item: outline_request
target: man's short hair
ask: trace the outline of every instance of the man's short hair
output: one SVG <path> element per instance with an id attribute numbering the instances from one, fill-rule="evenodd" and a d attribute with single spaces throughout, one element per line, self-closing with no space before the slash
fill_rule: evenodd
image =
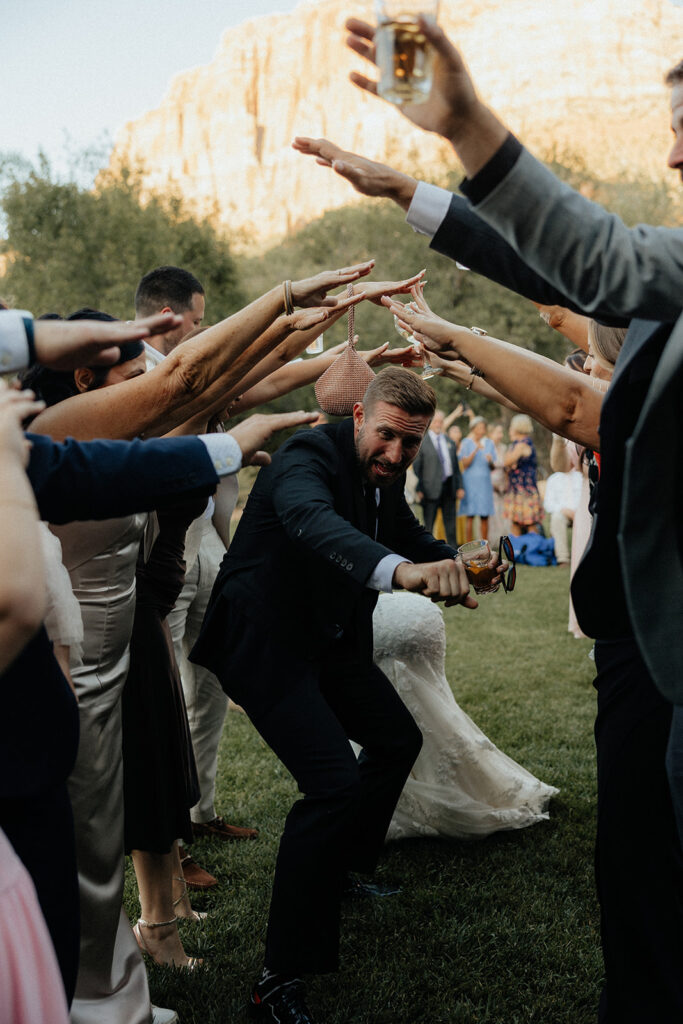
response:
<path id="1" fill-rule="evenodd" d="M 152 316 L 168 305 L 175 313 L 183 312 L 191 308 L 194 294 L 204 295 L 204 290 L 198 279 L 189 271 L 173 266 L 162 266 L 151 271 L 142 278 L 137 288 L 135 298 L 135 308 L 137 316 Z"/>
<path id="2" fill-rule="evenodd" d="M 665 77 L 665 84 L 671 87 L 680 83 L 683 82 L 683 59 L 678 64 L 668 71 Z"/>
<path id="3" fill-rule="evenodd" d="M 411 415 L 424 415 L 432 418 L 436 407 L 436 395 L 432 387 L 414 373 L 404 368 L 389 366 L 378 373 L 368 387 L 363 398 L 364 413 L 369 413 L 379 401 L 394 405 Z"/>

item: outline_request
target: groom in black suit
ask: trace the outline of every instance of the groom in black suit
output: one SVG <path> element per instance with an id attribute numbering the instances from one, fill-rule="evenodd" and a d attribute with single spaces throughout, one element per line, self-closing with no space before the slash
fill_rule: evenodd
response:
<path id="1" fill-rule="evenodd" d="M 387 679 L 372 662 L 372 614 L 379 592 L 396 586 L 474 608 L 462 565 L 453 560 L 454 550 L 425 531 L 410 512 L 403 494 L 405 470 L 415 457 L 436 405 L 434 391 L 411 371 L 389 367 L 376 377 L 349 420 L 297 433 L 276 453 L 270 466 L 260 472 L 230 549 L 222 564 L 192 659 L 213 670 L 230 696 L 244 707 L 253 723 L 296 780 L 303 796 L 289 812 L 279 848 L 268 928 L 264 971 L 252 995 L 252 1011 L 265 1019 L 300 1024 L 311 1022 L 297 974 L 334 971 L 337 965 L 340 900 L 348 869 L 368 873 L 374 870 L 395 805 L 423 741 L 419 729 Z M 348 740 L 355 740 L 364 748 L 357 761 Z"/>

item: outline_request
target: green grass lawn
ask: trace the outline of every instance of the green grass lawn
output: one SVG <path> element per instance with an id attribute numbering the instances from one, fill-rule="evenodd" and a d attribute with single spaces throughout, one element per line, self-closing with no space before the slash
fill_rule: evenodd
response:
<path id="1" fill-rule="evenodd" d="M 515 594 L 484 597 L 476 613 L 457 608 L 445 610 L 448 635 L 447 675 L 459 703 L 503 750 L 562 792 L 552 801 L 550 822 L 472 842 L 411 840 L 387 846 L 379 874 L 402 885 L 402 893 L 390 899 L 344 907 L 341 968 L 339 974 L 310 980 L 309 1002 L 320 1024 L 523 1024 L 582 1024 L 595 1021 L 602 967 L 593 879 L 593 841 L 595 826 L 595 776 L 592 725 L 594 715 L 593 664 L 587 657 L 591 642 L 575 640 L 567 631 L 568 570 L 521 568 Z M 260 969 L 273 866 L 284 817 L 297 792 L 291 779 L 242 714 L 230 712 L 221 747 L 218 804 L 228 821 L 261 828 L 257 842 L 232 844 L 202 840 L 192 846 L 195 858 L 220 879 L 220 888 L 194 898 L 195 908 L 211 912 L 204 926 L 181 925 L 186 951 L 204 957 L 207 965 L 195 975 L 149 966 L 153 1002 L 178 1009 L 182 1024 L 225 1024 L 246 1020 L 245 1005 L 251 982 Z M 133 875 L 128 867 L 125 904 L 133 921 L 139 913 Z"/>

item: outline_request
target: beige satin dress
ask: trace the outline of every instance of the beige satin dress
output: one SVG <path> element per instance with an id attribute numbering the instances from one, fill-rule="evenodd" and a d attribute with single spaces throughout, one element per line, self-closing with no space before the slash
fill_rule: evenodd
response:
<path id="1" fill-rule="evenodd" d="M 64 561 L 81 608 L 84 625 L 83 655 L 71 667 L 79 703 L 80 737 L 78 758 L 68 784 L 74 813 L 81 907 L 81 939 L 79 972 L 71 1016 L 72 1024 L 147 1024 L 152 1016 L 145 968 L 129 922 L 122 908 L 124 875 L 121 695 L 128 671 L 128 649 L 135 607 L 135 567 L 147 515 L 141 514 L 120 519 L 72 524 L 51 528 L 61 541 Z"/>

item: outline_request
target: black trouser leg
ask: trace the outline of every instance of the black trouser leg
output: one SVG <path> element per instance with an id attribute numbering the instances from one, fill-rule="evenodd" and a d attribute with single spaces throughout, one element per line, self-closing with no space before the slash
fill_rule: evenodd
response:
<path id="1" fill-rule="evenodd" d="M 54 946 L 69 1006 L 73 998 L 78 968 L 80 927 L 79 896 L 72 812 L 65 782 L 55 789 L 24 800 L 0 801 L 0 824 L 31 877 L 35 886 L 40 906 Z"/>
<path id="2" fill-rule="evenodd" d="M 374 871 L 385 840 L 390 821 L 406 780 L 422 746 L 422 734 L 389 680 L 375 665 L 347 665 L 340 667 L 328 667 L 321 685 L 322 691 L 349 738 L 360 744 L 362 748 L 358 761 L 361 780 L 361 787 L 355 810 L 349 865 L 352 870 L 368 873 Z"/>
<path id="3" fill-rule="evenodd" d="M 667 751 L 666 767 L 680 842 L 683 846 L 683 705 L 674 706 L 671 727 Z"/>
<path id="4" fill-rule="evenodd" d="M 440 501 L 447 543 L 456 549 L 458 547 L 456 533 L 455 497 L 450 494 L 446 494 L 442 493 Z"/>
<path id="5" fill-rule="evenodd" d="M 342 879 L 353 858 L 354 867 L 373 868 L 396 802 L 422 741 L 419 731 L 386 678 L 371 666 L 355 666 L 351 675 L 336 667 L 325 673 L 321 687 L 312 666 L 309 678 L 300 678 L 294 688 L 267 713 L 253 717 L 256 727 L 296 780 L 304 797 L 293 806 L 286 820 L 277 859 L 266 946 L 266 966 L 281 973 L 322 973 L 338 967 L 339 915 Z M 363 742 L 369 752 L 362 765 L 356 759 L 349 742 L 349 736 Z M 395 737 L 384 743 L 379 732 Z M 401 749 L 400 734 L 404 737 L 405 749 Z"/>
<path id="6" fill-rule="evenodd" d="M 433 533 L 433 528 L 439 504 L 438 500 L 424 498 L 422 504 L 424 516 L 424 527 L 428 532 Z"/>
<path id="7" fill-rule="evenodd" d="M 680 1024 L 683 1018 L 683 866 L 665 766 L 673 707 L 657 691 L 631 638 L 618 641 L 599 641 L 596 645 L 598 712 L 595 729 L 598 771 L 598 822 L 596 852 L 596 877 L 601 908 L 601 927 L 606 977 L 599 1019 L 606 1024 Z"/>

